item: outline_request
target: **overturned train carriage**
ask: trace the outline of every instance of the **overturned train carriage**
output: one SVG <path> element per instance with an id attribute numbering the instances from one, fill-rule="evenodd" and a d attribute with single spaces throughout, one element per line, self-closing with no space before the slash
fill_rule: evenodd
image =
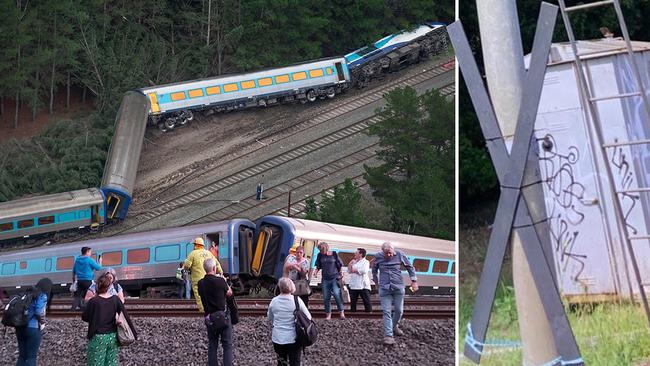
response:
<path id="1" fill-rule="evenodd" d="M 314 101 L 318 98 L 333 97 L 344 89 L 351 79 L 344 58 L 331 58 L 243 74 L 230 75 L 139 89 L 150 100 L 150 123 L 158 125 L 161 130 L 169 130 L 192 119 L 195 111 L 216 112 L 256 106 L 265 106 L 278 103 L 299 100 Z"/>
<path id="2" fill-rule="evenodd" d="M 136 175 L 148 117 L 149 101 L 145 96 L 137 92 L 127 92 L 124 96 L 116 118 L 114 136 L 108 154 L 102 180 L 101 189 L 106 197 L 106 214 L 108 219 L 125 219 L 128 210 L 135 184 Z"/>
<path id="3" fill-rule="evenodd" d="M 315 262 L 318 252 L 318 243 L 327 242 L 331 250 L 337 252 L 344 263 L 344 282 L 347 282 L 347 265 L 352 259 L 357 248 L 364 248 L 367 252 L 367 259 L 372 263 L 375 253 L 379 252 L 383 243 L 390 240 L 396 248 L 405 252 L 414 266 L 418 278 L 418 282 L 424 292 L 439 294 L 455 294 L 455 243 L 451 241 L 333 224 L 308 220 L 275 216 L 266 216 L 257 221 L 256 234 L 251 261 L 251 272 L 268 281 L 282 277 L 284 262 L 293 244 L 301 244 L 305 249 L 305 255 L 311 262 L 311 267 L 315 267 Z M 311 286 L 317 286 L 320 282 L 320 275 L 311 278 Z M 408 279 L 408 273 L 403 270 L 403 278 Z"/>
<path id="4" fill-rule="evenodd" d="M 367 46 L 354 51 L 345 56 L 352 78 L 352 84 L 358 87 L 362 87 L 372 79 L 389 72 L 393 72 L 408 66 L 428 57 L 447 52 L 449 44 L 445 24 L 441 23 L 427 23 L 411 31 L 403 31 L 399 33 L 387 36 Z"/>

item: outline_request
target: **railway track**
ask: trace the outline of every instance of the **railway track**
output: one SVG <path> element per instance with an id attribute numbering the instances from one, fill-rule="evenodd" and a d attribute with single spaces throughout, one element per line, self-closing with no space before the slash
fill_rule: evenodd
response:
<path id="1" fill-rule="evenodd" d="M 134 317 L 201 317 L 203 313 L 199 313 L 194 300 L 168 299 L 128 299 L 124 302 L 130 315 Z M 405 299 L 404 317 L 411 319 L 449 318 L 455 316 L 455 300 L 451 298 L 437 298 L 416 297 Z M 238 298 L 239 315 L 246 317 L 265 317 L 270 299 Z M 67 299 L 54 299 L 50 310 L 46 316 L 53 318 L 72 318 L 80 316 L 81 312 L 70 310 L 71 300 Z M 370 313 L 359 311 L 354 313 L 350 312 L 346 313 L 347 318 L 378 319 L 382 317 L 381 310 Z M 316 318 L 324 318 L 325 314 L 320 301 L 315 298 L 310 301 L 310 313 Z M 371 302 L 374 309 L 380 309 L 379 300 L 374 296 Z"/>
<path id="2" fill-rule="evenodd" d="M 453 72 L 455 59 L 453 58 L 443 60 L 424 72 L 407 77 L 393 84 L 384 85 L 373 89 L 371 89 L 371 93 L 365 93 L 354 98 L 345 100 L 340 103 L 336 103 L 328 110 L 318 113 L 308 120 L 301 121 L 295 125 L 284 128 L 273 132 L 272 136 L 286 131 L 295 130 L 295 131 L 275 141 L 275 143 L 289 140 L 297 134 L 309 129 L 316 127 L 344 114 L 351 112 L 362 107 L 367 104 L 380 100 L 386 92 L 398 87 L 413 86 L 446 72 Z M 156 192 L 137 204 L 140 206 L 150 203 L 154 198 L 160 196 L 184 182 L 198 176 L 217 169 L 221 166 L 235 160 L 250 156 L 254 154 L 263 147 L 258 148 L 236 157 L 219 165 L 207 170 L 195 171 L 181 178 L 172 184 Z M 295 128 L 305 124 L 309 125 L 305 128 Z M 260 137 L 259 139 L 263 139 L 272 135 Z"/>
<path id="3" fill-rule="evenodd" d="M 117 234 L 137 228 L 163 215 L 191 204 L 212 201 L 203 199 L 210 195 L 244 181 L 253 176 L 265 173 L 302 156 L 313 153 L 334 143 L 342 141 L 362 133 L 379 121 L 379 116 L 374 116 L 356 122 L 325 136 L 307 142 L 283 154 L 272 157 L 260 162 L 254 166 L 230 175 L 224 178 L 207 184 L 164 203 L 156 208 L 136 214 L 138 222 L 112 234 Z M 324 165 L 309 172 L 272 187 L 266 187 L 265 193 L 266 201 L 256 201 L 254 196 L 249 196 L 243 199 L 235 201 L 206 215 L 191 220 L 183 224 L 199 223 L 226 219 L 241 216 L 255 208 L 270 206 L 272 202 L 276 201 L 276 206 L 270 208 L 267 213 L 272 213 L 287 202 L 289 192 L 305 188 L 309 185 L 316 185 L 317 181 L 326 179 L 327 175 L 343 170 L 350 166 L 372 159 L 376 154 L 375 148 L 377 144 L 368 145 L 353 153 Z M 449 95 L 455 91 L 454 84 L 450 83 L 440 88 L 442 95 Z M 320 188 L 301 195 L 303 203 L 306 198 L 317 195 L 324 189 Z M 325 189 L 331 189 L 338 184 Z"/>
<path id="4" fill-rule="evenodd" d="M 371 125 L 377 122 L 378 117 L 374 116 L 332 132 L 322 137 L 315 139 L 296 147 L 289 151 L 278 154 L 258 163 L 251 167 L 241 170 L 216 181 L 207 184 L 162 203 L 156 207 L 132 212 L 138 218 L 136 223 L 113 233 L 117 234 L 131 230 L 174 210 L 200 200 L 221 190 L 247 180 L 251 177 L 264 173 L 301 156 L 312 153 L 331 144 L 361 133 Z M 418 74 L 400 82 L 383 88 L 370 94 L 358 98 L 336 110 L 323 113 L 314 118 L 315 123 L 310 128 L 326 122 L 336 117 L 359 108 L 382 98 L 385 91 L 397 87 L 409 85 L 415 85 L 451 71 L 443 63 L 423 73 Z M 453 92 L 453 84 L 451 83 L 442 87 L 447 92 Z M 274 142 L 276 143 L 290 138 L 293 134 Z M 200 172 L 204 174 L 217 168 L 213 168 Z M 239 159 L 258 150 L 256 150 L 237 158 Z"/>

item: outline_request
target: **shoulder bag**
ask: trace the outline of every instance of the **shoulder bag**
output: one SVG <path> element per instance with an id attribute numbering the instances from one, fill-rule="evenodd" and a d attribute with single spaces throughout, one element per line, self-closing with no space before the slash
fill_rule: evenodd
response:
<path id="1" fill-rule="evenodd" d="M 117 332 L 117 338 L 119 346 L 127 346 L 135 342 L 135 336 L 130 327 L 124 315 L 124 311 L 116 314 Z"/>

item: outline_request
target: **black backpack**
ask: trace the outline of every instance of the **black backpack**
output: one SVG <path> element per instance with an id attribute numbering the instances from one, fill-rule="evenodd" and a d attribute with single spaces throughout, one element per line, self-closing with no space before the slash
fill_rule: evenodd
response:
<path id="1" fill-rule="evenodd" d="M 28 310 L 33 300 L 32 290 L 21 294 L 14 295 L 5 306 L 3 315 L 1 321 L 3 325 L 11 327 L 23 327 L 27 326 L 29 321 Z"/>
<path id="2" fill-rule="evenodd" d="M 295 322 L 296 338 L 296 342 L 299 346 L 303 348 L 308 347 L 316 343 L 318 338 L 318 330 L 314 321 L 310 319 L 302 312 L 300 310 L 299 304 L 297 296 L 294 296 L 295 308 L 294 312 Z"/>

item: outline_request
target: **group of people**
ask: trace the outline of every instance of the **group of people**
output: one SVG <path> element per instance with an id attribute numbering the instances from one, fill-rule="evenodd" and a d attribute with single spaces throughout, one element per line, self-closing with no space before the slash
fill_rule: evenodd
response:
<path id="1" fill-rule="evenodd" d="M 395 249 L 392 243 L 386 241 L 382 246 L 382 250 L 375 254 L 371 272 L 370 262 L 366 258 L 367 251 L 363 248 L 356 248 L 353 259 L 347 264 L 348 280 L 348 286 L 350 294 L 350 310 L 356 313 L 359 296 L 361 298 L 366 312 L 372 312 L 370 297 L 371 284 L 370 277 L 370 272 L 378 289 L 383 316 L 384 330 L 384 344 L 391 345 L 395 343 L 394 335 L 400 336 L 404 333 L 399 327 L 399 322 L 402 316 L 405 291 L 401 267 L 405 267 L 412 283 L 410 288 L 414 292 L 418 290 L 417 278 L 414 268 L 405 254 L 401 251 Z M 341 319 L 345 318 L 342 296 L 343 284 L 343 276 L 342 269 L 344 264 L 336 251 L 331 251 L 327 243 L 321 242 L 318 246 L 319 252 L 315 261 L 316 266 L 313 275 L 317 276 L 320 271 L 324 307 L 327 319 L 331 319 L 331 297 L 333 296 Z M 303 280 L 308 284 L 311 277 L 311 268 L 302 246 L 296 245 L 291 248 L 289 256 L 285 260 L 285 276 L 294 282 L 294 288 L 301 288 Z M 307 308 L 309 293 L 297 293 Z"/>
<path id="2" fill-rule="evenodd" d="M 88 341 L 87 352 L 87 365 L 92 366 L 118 365 L 118 342 L 117 338 L 118 314 L 122 314 L 136 338 L 136 331 L 123 305 L 124 297 L 122 288 L 116 281 L 115 271 L 111 268 L 101 268 L 101 258 L 98 264 L 92 257 L 92 250 L 88 247 L 83 247 L 73 266 L 73 281 L 76 281 L 73 309 L 83 309 L 82 320 L 88 323 L 87 337 Z M 42 278 L 31 291 L 32 301 L 27 310 L 27 327 L 16 327 L 16 334 L 18 345 L 18 355 L 17 366 L 35 366 L 42 337 L 42 332 L 45 326 L 45 315 L 51 304 L 52 298 L 52 281 L 48 278 Z M 97 281 L 93 281 L 94 271 L 100 271 Z"/>
<path id="3" fill-rule="evenodd" d="M 302 350 L 296 339 L 294 311 L 298 310 L 311 320 L 311 315 L 308 309 L 310 291 L 309 282 L 312 274 L 317 275 L 321 270 L 324 307 L 327 319 L 331 318 L 331 295 L 335 299 L 340 318 L 345 318 L 341 293 L 343 263 L 336 251 L 331 251 L 327 243 L 321 241 L 313 272 L 303 246 L 294 246 L 285 261 L 285 274 L 278 282 L 279 295 L 273 298 L 269 306 L 267 315 L 272 325 L 272 343 L 278 359 L 278 365 L 300 365 Z M 87 365 L 117 365 L 119 349 L 116 334 L 118 325 L 117 314 L 122 314 L 135 335 L 135 329 L 125 310 L 123 290 L 117 281 L 114 269 L 101 267 L 101 258 L 96 263 L 92 257 L 91 248 L 83 247 L 73 267 L 73 279 L 77 284 L 73 308 L 83 308 L 82 320 L 88 323 Z M 391 345 L 395 343 L 393 336 L 404 335 L 398 324 L 402 316 L 405 288 L 401 272 L 401 265 L 406 268 L 410 276 L 412 292 L 418 290 L 415 270 L 404 253 L 398 250 L 389 242 L 385 242 L 380 252 L 375 254 L 371 272 L 365 249 L 358 248 L 348 266 L 351 310 L 356 311 L 357 298 L 362 297 L 365 311 L 372 311 L 370 300 L 370 271 L 378 287 L 383 315 L 384 344 Z M 208 365 L 218 365 L 217 350 L 220 342 L 223 349 L 223 362 L 225 366 L 233 364 L 234 331 L 231 316 L 232 291 L 214 254 L 206 249 L 202 238 L 195 238 L 194 249 L 183 263 L 182 269 L 190 271 L 193 291 L 200 311 L 204 313 L 208 344 Z M 18 365 L 35 365 L 45 320 L 45 314 L 51 303 L 52 281 L 44 277 L 33 288 L 33 299 L 28 311 L 28 326 L 15 329 L 19 351 Z M 92 281 L 94 271 L 101 271 L 97 281 Z"/>

